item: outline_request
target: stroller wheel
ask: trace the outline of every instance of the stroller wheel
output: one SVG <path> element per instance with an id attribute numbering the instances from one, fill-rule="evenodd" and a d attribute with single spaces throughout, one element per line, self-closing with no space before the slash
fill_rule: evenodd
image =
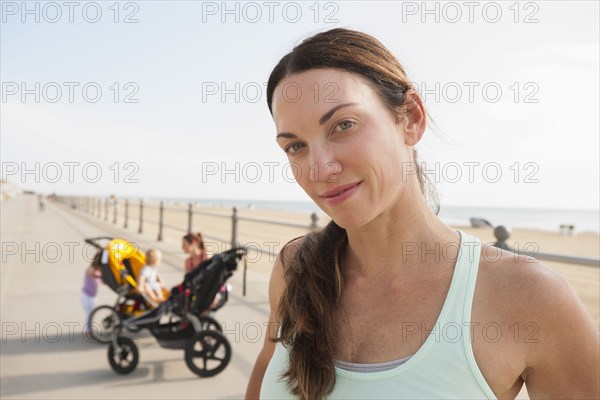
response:
<path id="1" fill-rule="evenodd" d="M 217 320 L 207 315 L 203 315 L 198 318 L 200 322 L 202 329 L 202 331 L 216 331 L 220 333 L 222 333 L 222 328 L 220 324 L 219 324 Z"/>
<path id="2" fill-rule="evenodd" d="M 196 334 L 186 345 L 185 350 L 185 361 L 190 370 L 201 377 L 208 377 L 213 376 L 223 371 L 228 364 L 231 358 L 231 347 L 227 339 L 221 333 L 214 331 L 205 331 Z"/>
<path id="3" fill-rule="evenodd" d="M 95 308 L 91 313 L 88 322 L 90 336 L 99 343 L 108 343 L 111 341 L 116 325 L 120 322 L 120 318 L 117 312 L 113 307 L 106 305 Z"/>
<path id="4" fill-rule="evenodd" d="M 136 367 L 139 360 L 139 355 L 137 347 L 132 340 L 124 337 L 119 337 L 117 340 L 120 348 L 115 348 L 114 344 L 111 343 L 109 348 L 108 355 L 109 363 L 114 371 L 120 374 L 130 374 Z"/>

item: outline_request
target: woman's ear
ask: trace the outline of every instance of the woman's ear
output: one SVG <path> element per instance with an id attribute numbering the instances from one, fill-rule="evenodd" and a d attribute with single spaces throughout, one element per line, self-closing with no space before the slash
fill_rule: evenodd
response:
<path id="1" fill-rule="evenodd" d="M 399 122 L 404 131 L 405 145 L 414 146 L 421 140 L 426 128 L 426 114 L 422 103 L 418 95 L 411 88 L 405 93 L 406 101 L 404 105 L 402 114 L 404 118 Z"/>

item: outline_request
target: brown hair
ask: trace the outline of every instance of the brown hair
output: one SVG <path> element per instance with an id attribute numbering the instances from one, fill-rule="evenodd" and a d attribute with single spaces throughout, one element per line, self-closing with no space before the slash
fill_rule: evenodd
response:
<path id="1" fill-rule="evenodd" d="M 281 323 L 281 334 L 275 339 L 289 348 L 289 364 L 283 376 L 287 381 L 290 393 L 303 399 L 320 399 L 332 391 L 335 385 L 335 369 L 333 363 L 333 346 L 336 336 L 333 315 L 340 299 L 343 286 L 340 255 L 347 241 L 346 231 L 332 221 L 320 231 L 308 234 L 286 267 L 285 277 L 287 285 L 280 300 L 277 317 Z M 398 121 L 411 105 L 406 100 L 406 93 L 412 86 L 402 66 L 390 51 L 370 35 L 346 29 L 336 28 L 307 38 L 281 59 L 270 75 L 267 87 L 267 101 L 271 113 L 274 92 L 280 82 L 290 75 L 313 69 L 330 68 L 356 73 L 366 79 Z M 437 215 L 439 211 L 436 190 L 428 185 L 428 179 L 417 162 L 417 151 L 412 148 L 416 174 L 419 180 L 421 191 Z"/>
<path id="2" fill-rule="evenodd" d="M 97 252 L 93 258 L 91 264 L 91 266 L 95 268 L 99 268 L 101 267 L 101 263 L 102 255 L 103 251 L 101 250 Z"/>
<path id="3" fill-rule="evenodd" d="M 195 234 L 190 232 L 185 235 L 181 238 L 190 244 L 193 244 L 193 242 L 197 242 L 199 247 L 203 252 L 205 251 L 205 247 L 202 234 L 201 233 L 197 233 Z"/>

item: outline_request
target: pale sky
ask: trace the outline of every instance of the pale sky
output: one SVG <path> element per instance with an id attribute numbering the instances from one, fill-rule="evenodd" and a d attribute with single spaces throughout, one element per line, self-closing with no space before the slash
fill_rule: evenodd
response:
<path id="1" fill-rule="evenodd" d="M 307 35 L 340 26 L 364 31 L 380 39 L 396 55 L 420 90 L 427 110 L 439 128 L 428 131 L 417 148 L 432 171 L 438 165 L 437 186 L 445 205 L 540 208 L 599 208 L 599 6 L 597 1 L 483 2 L 228 2 L 193 2 L 140 1 L 134 2 L 78 2 L 71 10 L 61 2 L 1 2 L 1 155 L 3 177 L 27 189 L 64 194 L 232 199 L 305 201 L 309 199 L 291 178 L 286 158 L 275 142 L 275 128 L 266 105 L 265 82 L 278 60 Z"/>

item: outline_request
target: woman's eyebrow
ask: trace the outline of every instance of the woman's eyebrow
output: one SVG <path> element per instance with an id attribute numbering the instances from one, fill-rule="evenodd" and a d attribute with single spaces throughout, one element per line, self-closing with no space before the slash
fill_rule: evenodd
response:
<path id="1" fill-rule="evenodd" d="M 322 125 L 326 123 L 334 114 L 334 113 L 340 109 L 345 107 L 357 105 L 356 103 L 346 103 L 335 106 L 324 114 L 323 115 L 319 120 L 319 124 Z"/>
<path id="2" fill-rule="evenodd" d="M 357 105 L 357 103 L 346 103 L 335 106 L 320 117 L 319 124 L 322 125 L 326 123 L 339 109 L 346 107 L 353 106 Z M 293 139 L 297 138 L 298 136 L 292 133 L 286 132 L 281 132 L 276 135 L 276 141 L 280 138 L 284 138 Z"/>
<path id="3" fill-rule="evenodd" d="M 294 133 L 285 132 L 281 132 L 276 135 L 276 140 L 277 140 L 282 137 L 283 138 L 287 138 L 292 139 L 297 138 L 297 135 L 293 134 Z"/>

